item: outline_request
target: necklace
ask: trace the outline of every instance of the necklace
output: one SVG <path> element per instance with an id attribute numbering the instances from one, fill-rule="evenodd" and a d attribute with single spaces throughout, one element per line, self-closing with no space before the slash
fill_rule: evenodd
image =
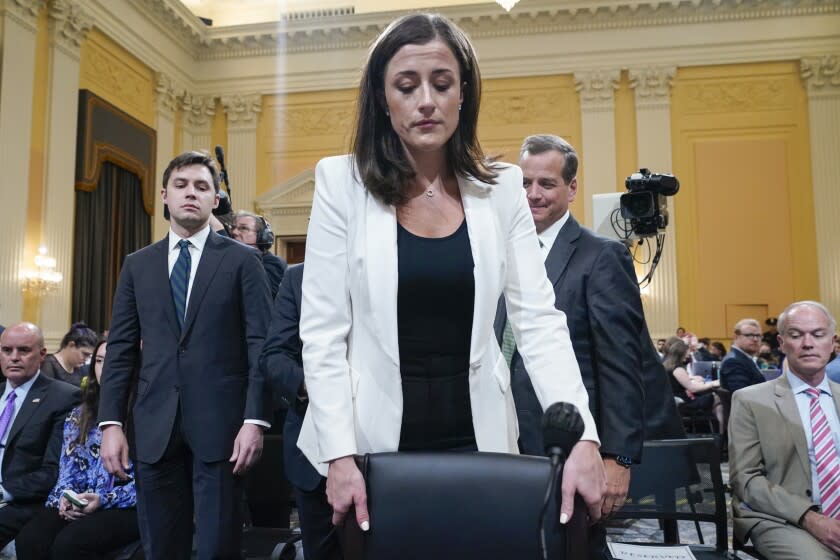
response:
<path id="1" fill-rule="evenodd" d="M 431 197 L 434 195 L 434 191 L 431 187 L 427 189 L 425 194 L 426 194 L 427 197 Z"/>

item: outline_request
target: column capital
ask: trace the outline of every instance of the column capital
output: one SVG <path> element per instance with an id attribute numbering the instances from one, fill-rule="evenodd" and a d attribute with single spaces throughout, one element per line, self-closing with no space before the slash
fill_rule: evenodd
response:
<path id="1" fill-rule="evenodd" d="M 207 130 L 212 126 L 212 120 L 215 115 L 215 98 L 211 96 L 202 96 L 194 95 L 188 92 L 184 92 L 181 101 L 181 108 L 184 112 L 185 122 L 188 128 L 194 131 Z"/>
<path id="2" fill-rule="evenodd" d="M 170 119 L 174 117 L 175 110 L 178 108 L 178 101 L 182 96 L 184 90 L 168 75 L 159 71 L 156 75 L 156 86 L 155 86 L 157 110 L 159 114 Z"/>
<path id="3" fill-rule="evenodd" d="M 0 15 L 7 16 L 34 33 L 37 31 L 37 21 L 41 10 L 46 6 L 47 0 L 0 0 Z"/>
<path id="4" fill-rule="evenodd" d="M 235 128 L 252 128 L 256 127 L 257 117 L 261 111 L 262 95 L 258 93 L 251 94 L 238 94 L 227 96 L 222 96 L 221 101 L 225 112 L 228 118 L 228 126 Z"/>
<path id="5" fill-rule="evenodd" d="M 629 68 L 630 87 L 634 89 L 636 106 L 653 107 L 667 107 L 670 101 L 670 85 L 676 73 L 676 66 L 651 66 L 640 68 Z"/>
<path id="6" fill-rule="evenodd" d="M 580 95 L 582 111 L 597 111 L 614 110 L 614 93 L 618 86 L 620 79 L 620 69 L 596 69 L 598 70 L 575 72 L 574 77 L 576 90 Z"/>
<path id="7" fill-rule="evenodd" d="M 806 57 L 802 58 L 800 63 L 801 75 L 807 86 L 809 97 L 840 97 L 840 54 L 830 54 L 816 57 Z"/>
<path id="8" fill-rule="evenodd" d="M 71 57 L 77 60 L 80 58 L 80 50 L 81 42 L 93 25 L 93 20 L 77 2 L 70 0 L 50 0 L 48 6 L 49 23 L 51 44 L 57 47 Z"/>

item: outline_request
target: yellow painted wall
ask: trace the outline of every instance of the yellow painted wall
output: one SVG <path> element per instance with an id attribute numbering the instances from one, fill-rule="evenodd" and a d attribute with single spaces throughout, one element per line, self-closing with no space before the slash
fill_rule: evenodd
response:
<path id="1" fill-rule="evenodd" d="M 28 197 L 24 253 L 24 263 L 27 268 L 34 266 L 34 259 L 41 242 L 42 217 L 44 202 L 46 134 L 47 99 L 49 62 L 49 40 L 48 17 L 46 10 L 39 15 L 36 39 L 35 64 L 30 149 Z M 40 299 L 24 295 L 22 317 L 24 321 L 38 322 L 40 315 Z"/>
<path id="2" fill-rule="evenodd" d="M 615 92 L 615 133 L 616 155 L 616 189 L 622 193 L 626 190 L 624 185 L 626 177 L 635 172 L 638 160 L 637 151 L 637 127 L 635 107 L 635 94 L 630 85 L 628 73 L 625 69 L 622 73 L 618 88 Z"/>
<path id="3" fill-rule="evenodd" d="M 218 98 L 216 101 L 215 112 L 211 128 L 211 144 L 212 145 L 200 148 L 208 150 L 212 155 L 214 152 L 214 147 L 220 145 L 226 150 L 228 149 L 227 140 L 227 118 L 221 102 Z"/>
<path id="4" fill-rule="evenodd" d="M 88 34 L 81 46 L 80 77 L 80 89 L 87 89 L 150 127 L 155 128 L 155 80 L 153 71 L 123 48 L 97 29 L 93 29 Z"/>
<path id="5" fill-rule="evenodd" d="M 680 323 L 688 329 L 713 338 L 729 338 L 733 321 L 743 314 L 778 315 L 790 301 L 819 298 L 810 163 L 807 99 L 796 62 L 679 68 L 672 90 L 672 128 L 674 168 L 682 187 L 674 202 L 680 313 Z"/>

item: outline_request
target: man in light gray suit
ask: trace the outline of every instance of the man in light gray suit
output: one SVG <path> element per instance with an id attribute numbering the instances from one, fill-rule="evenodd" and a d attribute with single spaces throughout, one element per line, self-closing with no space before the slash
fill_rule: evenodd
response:
<path id="1" fill-rule="evenodd" d="M 797 559 L 822 560 L 837 559 L 840 554 L 840 401 L 840 387 L 825 376 L 825 367 L 832 351 L 836 321 L 821 303 L 805 301 L 791 304 L 779 317 L 778 327 L 781 349 L 787 357 L 788 370 L 776 380 L 744 388 L 734 393 L 729 425 L 729 452 L 733 498 L 732 502 L 735 537 L 744 541 L 750 539 L 761 554 L 775 560 Z"/>

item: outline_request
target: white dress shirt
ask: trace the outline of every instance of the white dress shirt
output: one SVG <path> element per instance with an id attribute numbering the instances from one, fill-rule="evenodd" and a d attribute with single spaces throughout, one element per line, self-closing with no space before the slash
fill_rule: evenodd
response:
<path id="1" fill-rule="evenodd" d="M 811 398 L 805 392 L 810 386 L 790 371 L 786 371 L 785 374 L 793 392 L 804 430 L 807 442 L 809 462 L 811 467 L 812 487 L 812 499 L 816 505 L 820 504 L 820 492 L 816 469 L 816 463 L 811 426 L 810 414 Z M 828 380 L 825 376 L 823 380 L 816 388 L 820 391 L 819 403 L 828 422 L 831 434 L 834 441 L 835 448 L 840 452 L 840 421 Z"/>
<path id="2" fill-rule="evenodd" d="M 185 312 L 189 305 L 189 300 L 197 270 L 210 230 L 209 223 L 206 227 L 186 239 L 191 243 L 189 250 L 191 258 L 191 266 L 186 299 Z M 169 243 L 168 260 L 168 272 L 170 277 L 180 254 L 180 248 L 177 244 L 183 239 L 170 229 L 168 239 Z"/>
<path id="3" fill-rule="evenodd" d="M 556 239 L 563 226 L 567 223 L 570 215 L 568 208 L 564 215 L 541 233 L 537 234 L 541 244 L 541 249 L 546 260 Z"/>
<path id="4" fill-rule="evenodd" d="M 6 445 L 8 437 L 17 415 L 26 399 L 30 389 L 40 374 L 40 369 L 31 379 L 17 387 L 13 388 L 10 383 L 6 383 L 5 390 L 0 398 L 0 415 L 5 408 L 10 393 L 15 392 L 16 397 L 13 414 L 8 425 L 5 433 L 0 441 L 0 464 L 1 466 L 4 458 Z M 2 469 L 0 469 L 0 489 L 3 493 L 3 502 L 12 501 L 13 497 L 8 493 L 2 485 Z"/>

